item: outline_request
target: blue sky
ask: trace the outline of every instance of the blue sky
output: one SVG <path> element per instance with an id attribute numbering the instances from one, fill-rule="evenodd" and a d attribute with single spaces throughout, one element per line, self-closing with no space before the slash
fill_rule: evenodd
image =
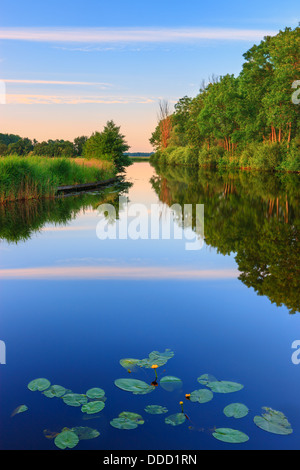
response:
<path id="1" fill-rule="evenodd" d="M 24 2 L 12 0 L 2 5 L 0 23 L 0 79 L 6 80 L 7 104 L 0 107 L 0 132 L 10 132 L 38 139 L 59 138 L 72 139 L 78 135 L 89 135 L 97 129 L 101 129 L 107 120 L 112 119 L 120 126 L 134 152 L 151 150 L 148 140 L 156 124 L 157 104 L 160 99 L 167 99 L 173 104 L 184 95 L 195 96 L 203 79 L 207 81 L 210 75 L 239 74 L 243 61 L 242 54 L 268 34 L 275 34 L 286 26 L 295 27 L 299 19 L 299 2 L 295 0 L 283 4 L 277 0 L 245 2 L 227 1 L 204 2 L 200 0 L 149 2 L 119 0 L 104 2 L 100 0 L 39 2 L 34 0 Z"/>

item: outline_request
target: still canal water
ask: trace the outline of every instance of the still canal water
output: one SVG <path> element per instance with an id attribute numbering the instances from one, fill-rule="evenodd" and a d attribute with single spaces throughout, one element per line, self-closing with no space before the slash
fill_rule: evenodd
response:
<path id="1" fill-rule="evenodd" d="M 299 177 L 295 175 L 277 176 L 244 172 L 223 175 L 205 170 L 154 168 L 146 161 L 128 167 L 126 179 L 132 185 L 112 188 L 102 192 L 26 204 L 22 203 L 0 208 L 0 338 L 6 345 L 6 364 L 0 364 L 0 449 L 56 449 L 53 437 L 64 428 L 90 427 L 101 434 L 94 439 L 80 440 L 75 449 L 183 449 L 300 449 L 300 365 L 292 362 L 293 342 L 300 339 L 299 286 Z M 125 208 L 118 208 L 118 199 L 121 192 L 132 203 L 145 204 L 150 217 L 151 205 L 158 204 L 162 210 L 160 224 L 167 224 L 169 207 L 174 204 L 205 204 L 205 243 L 201 250 L 186 250 L 186 239 L 99 239 L 96 235 L 100 204 L 113 204 L 121 221 Z M 39 391 L 31 392 L 26 385 L 35 378 L 44 378 L 75 393 L 83 394 L 94 386 L 105 390 L 105 408 L 98 414 L 83 413 L 80 407 L 68 406 L 62 398 L 49 398 Z M 211 374 L 221 381 L 232 381 L 243 385 L 242 389 L 233 393 L 213 393 L 213 399 L 206 403 L 193 402 L 184 396 L 202 388 L 210 389 L 196 380 L 203 374 Z M 283 412 L 293 429 L 293 434 L 279 436 L 256 427 L 253 418 L 263 413 L 262 406 Z M 144 359 L 153 351 L 164 352 L 167 348 L 171 351 L 169 360 L 157 369 L 158 387 L 149 385 L 155 380 L 155 370 L 150 367 L 122 367 L 120 360 L 124 358 Z M 131 430 L 118 429 L 109 424 L 125 410 L 141 415 L 144 423 Z M 232 428 L 246 434 L 250 439 L 245 443 L 231 444 L 218 441 L 213 435 L 215 428 Z M 152 387 L 151 393 L 135 395 L 116 386 L 115 379 L 139 379 Z M 231 403 L 243 403 L 250 409 L 248 415 L 239 419 L 225 416 L 223 409 Z M 165 423 L 165 417 L 181 412 L 180 400 L 188 418 L 177 427 Z M 146 405 L 161 405 L 168 410 L 165 414 L 155 415 L 145 412 Z M 181 382 L 162 386 L 159 380 L 165 376 L 176 376 Z M 10 416 L 19 405 L 26 405 L 29 410 Z M 195 229 L 195 219 L 190 219 L 188 231 Z M 112 219 L 110 227 L 120 222 Z"/>

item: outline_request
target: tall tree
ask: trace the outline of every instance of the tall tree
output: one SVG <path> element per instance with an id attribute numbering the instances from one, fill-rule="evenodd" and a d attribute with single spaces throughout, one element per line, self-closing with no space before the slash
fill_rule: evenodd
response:
<path id="1" fill-rule="evenodd" d="M 108 121 L 102 132 L 95 132 L 86 142 L 84 146 L 84 156 L 87 158 L 94 158 L 102 160 L 113 161 L 118 171 L 123 171 L 125 167 L 131 164 L 130 158 L 124 154 L 130 148 L 125 140 L 125 136 L 120 132 L 120 128 L 112 121 Z"/>

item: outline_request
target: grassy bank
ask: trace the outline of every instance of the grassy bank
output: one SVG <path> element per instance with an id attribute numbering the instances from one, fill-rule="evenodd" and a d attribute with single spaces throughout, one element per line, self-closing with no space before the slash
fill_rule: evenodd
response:
<path id="1" fill-rule="evenodd" d="M 242 150 L 230 152 L 225 150 L 222 146 L 203 147 L 199 149 L 195 149 L 190 147 L 173 147 L 171 146 L 159 151 L 151 157 L 151 161 L 169 165 L 200 166 L 217 168 L 238 169 L 247 169 L 273 171 L 279 171 L 300 172 L 300 146 L 293 142 L 288 149 L 286 145 L 278 143 L 256 143 L 250 144 Z"/>
<path id="2" fill-rule="evenodd" d="M 21 157 L 18 156 L 0 157 L 0 203 L 5 203 L 10 201 L 36 199 L 44 197 L 54 197 L 57 187 L 61 185 L 69 185 L 86 183 L 105 180 L 113 177 L 117 174 L 113 163 L 97 161 L 97 163 L 92 161 L 86 162 L 82 159 L 71 160 L 66 158 Z"/>

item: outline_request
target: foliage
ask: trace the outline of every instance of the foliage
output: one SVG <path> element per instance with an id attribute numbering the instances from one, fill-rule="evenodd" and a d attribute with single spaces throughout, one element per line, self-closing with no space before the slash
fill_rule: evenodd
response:
<path id="1" fill-rule="evenodd" d="M 135 395 L 141 394 L 142 395 L 147 394 L 153 391 L 155 388 L 154 386 L 150 385 L 143 381 L 134 379 L 118 379 L 113 383 L 119 388 L 125 391 L 131 392 Z"/>
<path id="2" fill-rule="evenodd" d="M 240 431 L 228 428 L 217 428 L 213 433 L 213 435 L 216 439 L 226 443 L 234 443 L 232 444 L 244 443 L 248 441 L 249 437 L 244 433 Z"/>
<path id="3" fill-rule="evenodd" d="M 94 158 L 102 160 L 113 161 L 118 171 L 123 171 L 125 167 L 131 164 L 130 158 L 125 154 L 129 149 L 124 136 L 120 132 L 120 127 L 117 127 L 113 121 L 108 121 L 102 132 L 95 132 L 86 142 L 84 146 L 84 156 L 89 159 Z"/>
<path id="4" fill-rule="evenodd" d="M 299 79 L 300 67 L 299 63 L 300 51 L 300 26 L 294 29 L 288 28 L 274 36 L 266 36 L 261 43 L 250 48 L 244 55 L 245 61 L 239 76 L 227 75 L 211 79 L 209 84 L 203 84 L 196 98 L 183 97 L 175 105 L 174 113 L 168 117 L 172 124 L 169 138 L 162 143 L 162 128 L 165 118 L 161 119 L 151 137 L 150 142 L 156 151 L 151 160 L 172 165 L 193 165 L 238 168 L 290 171 L 300 171 L 299 141 L 300 133 L 299 127 L 300 107 L 292 102 L 292 84 Z"/>
<path id="5" fill-rule="evenodd" d="M 32 391 L 43 391 L 49 388 L 51 384 L 48 379 L 43 378 L 39 378 L 31 381 L 28 385 L 28 389 Z"/>
<path id="6" fill-rule="evenodd" d="M 239 419 L 245 417 L 249 412 L 249 410 L 247 406 L 243 404 L 239 403 L 234 403 L 225 407 L 223 411 L 226 416 L 229 417 L 233 417 L 237 419 Z"/>
<path id="7" fill-rule="evenodd" d="M 84 413 L 90 414 L 94 414 L 99 412 L 103 410 L 105 406 L 105 403 L 102 401 L 93 401 L 85 404 L 81 407 L 81 411 Z"/>
<path id="8" fill-rule="evenodd" d="M 71 431 L 64 431 L 60 433 L 57 436 L 54 441 L 56 446 L 59 448 L 64 450 L 64 449 L 68 448 L 72 449 L 73 448 L 78 444 L 79 440 L 79 439 L 76 433 Z"/>
<path id="9" fill-rule="evenodd" d="M 172 426 L 177 426 L 182 424 L 186 421 L 186 417 L 184 413 L 176 413 L 165 418 L 165 423 Z"/>
<path id="10" fill-rule="evenodd" d="M 110 422 L 111 426 L 112 426 L 118 429 L 127 430 L 136 429 L 139 425 L 143 425 L 144 423 L 142 416 L 136 413 L 130 412 L 124 412 L 120 413 L 118 418 L 115 418 Z"/>
<path id="11" fill-rule="evenodd" d="M 210 390 L 204 389 L 201 389 L 191 392 L 190 397 L 190 401 L 195 402 L 202 403 L 206 403 L 212 400 L 213 398 L 213 394 Z"/>
<path id="12" fill-rule="evenodd" d="M 146 406 L 145 410 L 147 413 L 156 415 L 159 414 L 164 414 L 168 412 L 167 408 L 159 405 L 150 405 Z"/>
<path id="13" fill-rule="evenodd" d="M 287 435 L 293 433 L 293 430 L 285 415 L 282 412 L 274 410 L 271 408 L 263 407 L 264 413 L 260 416 L 254 416 L 254 423 L 261 429 L 267 432 L 274 433 L 272 434 Z"/>
<path id="14" fill-rule="evenodd" d="M 209 382 L 207 383 L 207 387 L 211 389 L 212 392 L 216 393 L 220 393 L 225 394 L 240 391 L 243 387 L 244 386 L 238 383 L 227 381 L 215 381 L 213 382 Z"/>

